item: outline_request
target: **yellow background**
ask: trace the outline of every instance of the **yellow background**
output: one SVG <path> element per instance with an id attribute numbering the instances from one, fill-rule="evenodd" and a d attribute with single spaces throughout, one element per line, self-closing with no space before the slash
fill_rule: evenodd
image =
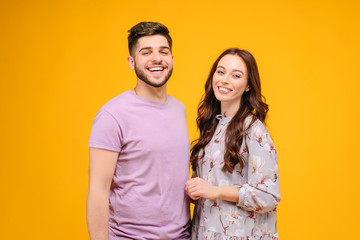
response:
<path id="1" fill-rule="evenodd" d="M 154 1 L 150 0 L 122 1 L 39 1 L 3 0 L 0 4 L 0 22 L 1 26 L 0 49 L 1 150 L 0 155 L 0 239 L 62 239 L 87 239 L 85 195 L 87 191 L 88 151 L 87 144 L 93 118 L 103 104 L 119 94 L 134 87 L 136 80 L 134 72 L 130 71 L 127 64 L 127 30 L 140 21 L 158 21 L 168 26 L 174 41 L 174 73 L 168 84 L 168 92 L 186 105 L 190 141 L 198 137 L 195 122 L 197 106 L 203 92 L 204 84 L 212 63 L 224 49 L 234 46 L 250 50 L 258 61 L 264 94 L 270 107 L 268 127 L 278 151 L 282 200 L 278 209 L 278 229 L 281 240 L 312 239 L 358 239 L 359 215 L 359 119 L 360 115 L 359 106 L 360 4 L 357 0 L 251 1 L 234 0 L 230 1 Z"/>

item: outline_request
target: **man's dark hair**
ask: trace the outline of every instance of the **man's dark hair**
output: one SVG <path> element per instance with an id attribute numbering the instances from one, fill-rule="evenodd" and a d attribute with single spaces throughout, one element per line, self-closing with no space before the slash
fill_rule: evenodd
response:
<path id="1" fill-rule="evenodd" d="M 164 36 L 167 40 L 170 48 L 170 52 L 172 49 L 172 40 L 169 34 L 169 31 L 167 27 L 160 23 L 154 22 L 141 22 L 133 26 L 129 31 L 128 29 L 129 34 L 128 39 L 128 46 L 130 55 L 133 55 L 133 52 L 132 52 L 134 48 L 137 43 L 138 39 L 144 36 L 160 35 Z"/>

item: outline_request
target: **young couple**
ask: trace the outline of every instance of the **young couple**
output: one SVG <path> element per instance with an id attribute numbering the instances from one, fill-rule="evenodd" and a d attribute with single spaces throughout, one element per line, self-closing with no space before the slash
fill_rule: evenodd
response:
<path id="1" fill-rule="evenodd" d="M 152 22 L 141 22 L 129 30 L 128 43 L 130 55 L 128 59 L 129 67 L 137 74 L 137 83 L 134 89 L 125 92 L 106 103 L 97 114 L 93 123 L 89 144 L 89 187 L 87 201 L 87 217 L 89 233 L 92 240 L 147 239 L 263 239 L 278 239 L 276 228 L 276 207 L 280 200 L 277 160 L 277 154 L 271 138 L 264 125 L 268 107 L 261 94 L 260 79 L 255 59 L 248 51 L 232 48 L 223 52 L 214 63 L 205 85 L 205 95 L 199 107 L 197 122 L 200 134 L 193 147 L 190 155 L 190 146 L 186 123 L 186 115 L 184 105 L 166 93 L 166 84 L 172 73 L 173 67 L 172 42 L 168 29 L 163 24 Z M 196 204 L 192 225 L 190 222 L 189 199 Z M 193 177 L 189 181 L 189 158 L 193 169 Z"/>

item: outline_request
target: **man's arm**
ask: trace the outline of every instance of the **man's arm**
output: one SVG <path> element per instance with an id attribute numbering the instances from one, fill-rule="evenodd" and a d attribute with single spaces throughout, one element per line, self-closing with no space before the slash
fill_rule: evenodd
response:
<path id="1" fill-rule="evenodd" d="M 102 149 L 94 148 L 89 148 L 89 187 L 87 197 L 87 221 L 90 238 L 92 240 L 108 240 L 109 236 L 108 230 L 109 208 L 109 191 L 119 153 Z"/>

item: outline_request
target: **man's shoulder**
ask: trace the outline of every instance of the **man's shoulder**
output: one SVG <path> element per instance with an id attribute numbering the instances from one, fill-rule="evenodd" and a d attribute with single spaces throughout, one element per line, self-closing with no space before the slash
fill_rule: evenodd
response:
<path id="1" fill-rule="evenodd" d="M 130 89 L 113 98 L 106 103 L 105 103 L 101 109 L 110 113 L 115 113 L 120 111 L 127 107 L 132 100 L 131 93 Z"/>
<path id="2" fill-rule="evenodd" d="M 185 105 L 180 101 L 174 97 L 170 95 L 167 95 L 168 101 L 170 101 L 172 104 L 177 105 L 185 109 Z"/>

